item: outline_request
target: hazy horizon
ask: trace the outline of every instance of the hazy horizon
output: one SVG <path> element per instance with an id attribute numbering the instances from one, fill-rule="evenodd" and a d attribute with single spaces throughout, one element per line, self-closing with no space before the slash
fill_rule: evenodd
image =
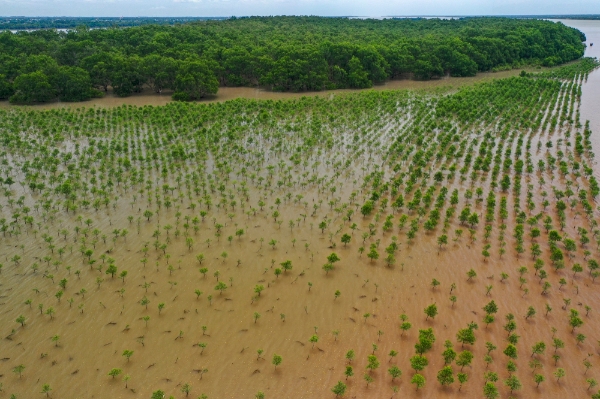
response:
<path id="1" fill-rule="evenodd" d="M 551 0 L 546 1 L 532 0 L 508 0 L 501 3 L 495 0 L 423 0 L 417 3 L 400 0 L 375 0 L 367 1 L 351 0 L 347 1 L 337 0 L 182 0 L 83 0 L 0 0 L 0 16 L 7 17 L 192 17 L 212 17 L 284 15 L 354 16 L 367 17 L 398 16 L 496 16 L 600 14 L 600 3 L 596 0 L 573 0 L 569 1 Z"/>

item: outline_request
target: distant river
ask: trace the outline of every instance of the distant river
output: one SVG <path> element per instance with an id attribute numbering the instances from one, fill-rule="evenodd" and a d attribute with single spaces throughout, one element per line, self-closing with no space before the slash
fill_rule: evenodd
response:
<path id="1" fill-rule="evenodd" d="M 600 69 L 597 69 L 590 74 L 588 79 L 582 88 L 581 111 L 581 117 L 582 121 L 589 120 L 592 131 L 592 141 L 595 153 L 597 157 L 596 160 L 599 161 L 600 153 Z M 600 20 L 559 20 L 564 24 L 576 28 L 585 33 L 587 39 L 586 44 L 588 45 L 584 56 L 600 58 Z M 600 179 L 600 168 L 598 165 L 594 168 L 596 177 Z M 590 46 L 591 42 L 595 45 Z"/>

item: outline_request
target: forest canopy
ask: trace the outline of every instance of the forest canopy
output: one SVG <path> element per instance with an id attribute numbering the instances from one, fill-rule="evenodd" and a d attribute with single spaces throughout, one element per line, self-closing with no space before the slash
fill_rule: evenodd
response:
<path id="1" fill-rule="evenodd" d="M 249 17 L 215 21 L 198 21 L 175 26 L 149 25 L 127 28 L 90 29 L 84 26 L 65 32 L 52 29 L 12 33 L 7 31 L 0 34 L 0 98 L 8 98 L 15 103 L 30 103 L 56 100 L 80 101 L 99 96 L 111 86 L 119 96 L 127 96 L 149 87 L 158 92 L 173 90 L 175 99 L 192 101 L 217 92 L 219 86 L 261 86 L 278 91 L 308 91 L 344 88 L 366 88 L 396 77 L 407 76 L 425 80 L 449 74 L 453 76 L 473 76 L 479 71 L 518 67 L 526 64 L 552 66 L 580 58 L 584 51 L 584 33 L 552 21 L 502 18 L 466 18 L 454 20 L 416 19 L 363 20 L 342 18 L 304 17 Z"/>

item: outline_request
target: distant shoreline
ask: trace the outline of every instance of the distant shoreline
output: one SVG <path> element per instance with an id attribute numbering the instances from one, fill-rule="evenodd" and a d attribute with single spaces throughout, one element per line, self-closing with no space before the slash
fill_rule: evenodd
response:
<path id="1" fill-rule="evenodd" d="M 73 29 L 83 25 L 89 28 L 125 28 L 149 25 L 170 25 L 183 24 L 204 21 L 214 21 L 225 20 L 236 17 L 228 16 L 196 17 L 192 16 L 166 17 L 139 16 L 135 17 L 78 17 L 56 16 L 0 16 L 0 32 L 7 31 L 28 31 L 42 29 Z M 549 14 L 547 15 L 401 15 L 367 16 L 353 15 L 341 16 L 322 16 L 326 18 L 371 19 L 432 19 L 436 18 L 445 19 L 452 19 L 482 17 L 499 17 L 519 19 L 556 19 L 579 20 L 600 20 L 600 14 Z"/>

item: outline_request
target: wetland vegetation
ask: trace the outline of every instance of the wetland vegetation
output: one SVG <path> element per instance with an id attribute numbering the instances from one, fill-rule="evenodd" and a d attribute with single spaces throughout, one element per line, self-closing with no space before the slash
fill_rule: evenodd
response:
<path id="1" fill-rule="evenodd" d="M 0 108 L 0 307 L 3 327 L 0 366 L 0 394 L 8 397 L 215 398 L 442 397 L 489 398 L 600 397 L 597 284 L 600 276 L 600 231 L 597 201 L 600 194 L 589 123 L 580 117 L 581 87 L 599 61 L 585 58 L 557 68 L 479 83 L 450 91 L 426 92 L 383 90 L 263 101 L 240 99 L 217 103 L 172 102 L 164 106 L 77 107 L 43 110 L 25 107 Z"/>

